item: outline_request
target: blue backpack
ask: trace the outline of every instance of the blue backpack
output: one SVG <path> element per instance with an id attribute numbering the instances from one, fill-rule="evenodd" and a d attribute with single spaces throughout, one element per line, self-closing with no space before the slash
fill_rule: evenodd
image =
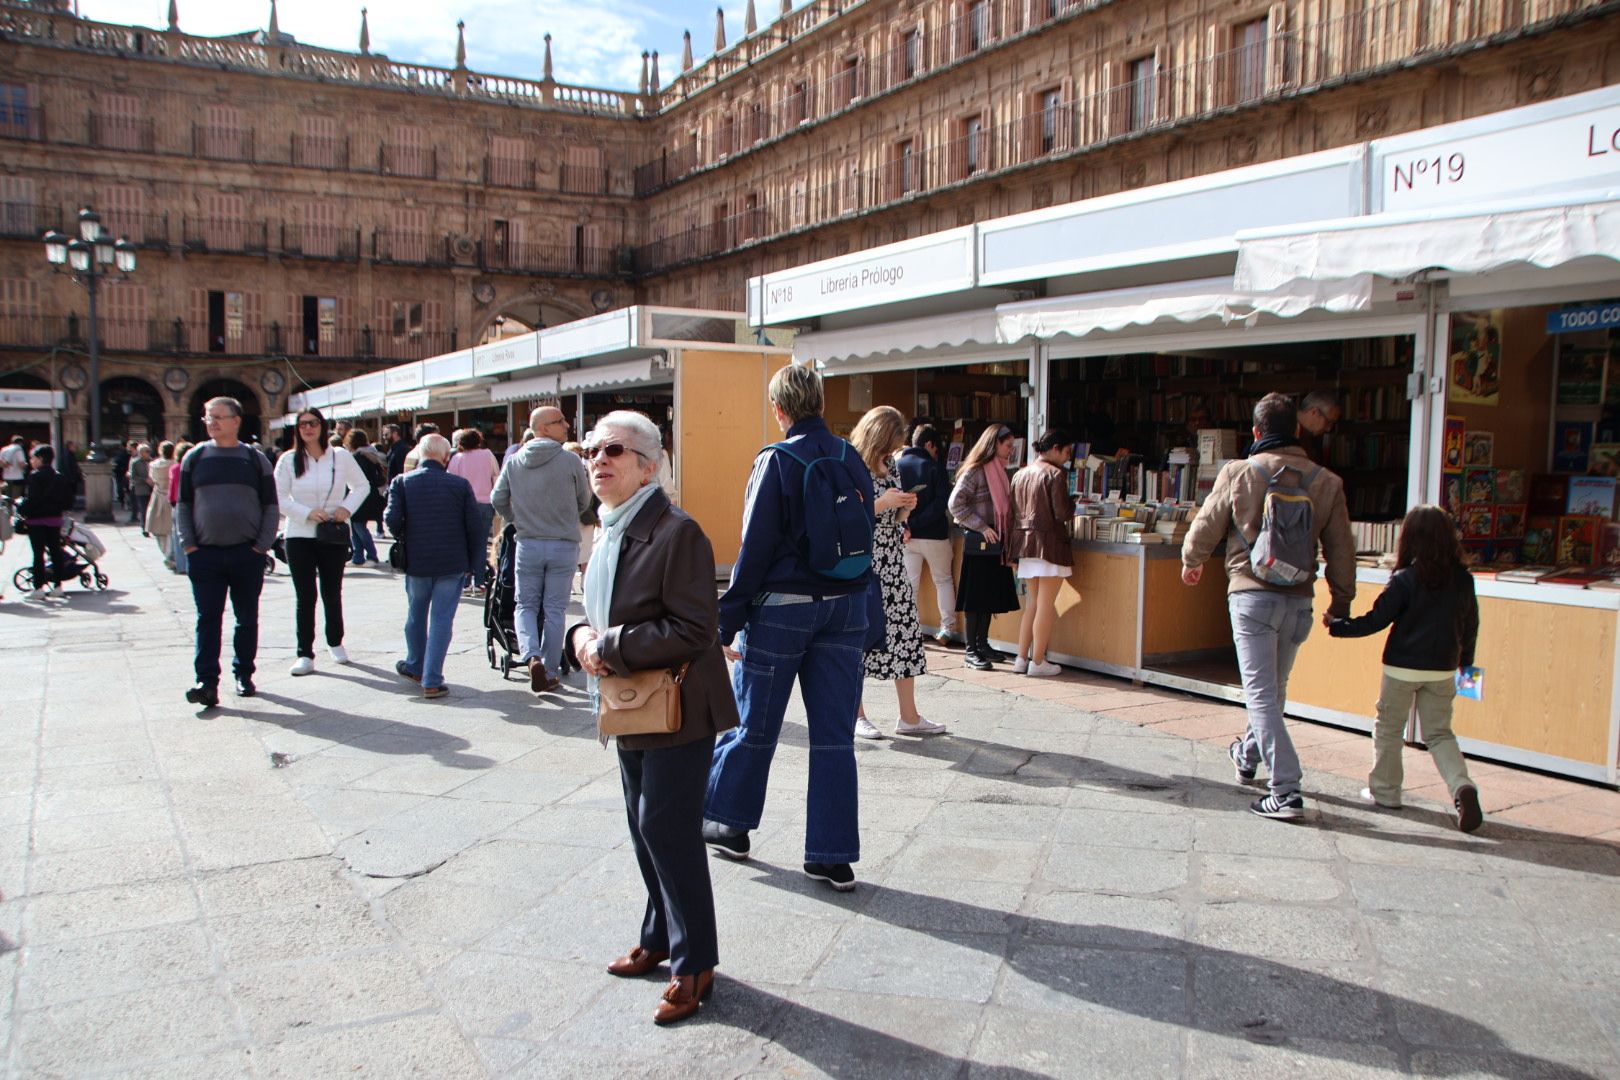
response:
<path id="1" fill-rule="evenodd" d="M 851 581 L 867 573 L 872 565 L 873 537 L 872 518 L 862 493 L 843 464 L 850 447 L 841 439 L 838 457 L 822 456 L 806 461 L 785 443 L 774 443 L 767 448 L 780 451 L 804 466 L 803 497 L 807 537 L 806 559 L 811 569 L 820 576 L 839 581 Z"/>

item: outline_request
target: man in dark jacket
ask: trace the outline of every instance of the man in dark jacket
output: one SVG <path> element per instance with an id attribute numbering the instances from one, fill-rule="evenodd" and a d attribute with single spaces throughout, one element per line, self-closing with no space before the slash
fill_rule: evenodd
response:
<path id="1" fill-rule="evenodd" d="M 950 543 L 948 501 L 951 488 L 948 476 L 939 456 L 940 442 L 937 430 L 931 425 L 923 424 L 914 429 L 910 445 L 897 456 L 897 471 L 901 490 L 917 494 L 917 504 L 907 519 L 909 534 L 904 553 L 906 570 L 915 595 L 919 587 L 924 561 L 928 566 L 935 590 L 940 623 L 934 639 L 942 645 L 948 643 L 955 624 L 956 601 L 952 547 Z"/>
<path id="2" fill-rule="evenodd" d="M 391 481 L 385 516 L 390 531 L 405 548 L 405 567 L 408 607 L 405 625 L 406 657 L 395 665 L 398 675 L 422 685 L 425 699 L 446 697 L 443 670 L 464 577 L 482 561 L 484 537 L 471 484 L 446 470 L 451 453 L 449 441 L 435 432 L 424 437 L 419 446 L 421 466 Z"/>
<path id="3" fill-rule="evenodd" d="M 742 543 L 729 587 L 720 600 L 719 638 L 734 666 L 733 679 L 742 725 L 721 735 L 715 747 L 705 809 L 704 839 L 722 855 L 742 860 L 750 850 L 749 832 L 760 824 L 770 765 L 794 683 L 799 682 L 806 709 L 811 747 L 804 873 L 843 892 L 855 888 L 851 864 L 859 859 L 854 723 L 860 701 L 862 652 L 867 640 L 870 570 L 850 580 L 835 580 L 816 572 L 808 562 L 808 515 L 832 513 L 832 508 L 805 506 L 805 466 L 796 461 L 843 455 L 842 465 L 871 518 L 874 498 L 870 473 L 855 448 L 832 434 L 822 418 L 824 398 L 821 377 L 811 368 L 790 363 L 773 377 L 769 389 L 772 410 L 794 454 L 771 450 L 758 455 L 746 492 Z"/>

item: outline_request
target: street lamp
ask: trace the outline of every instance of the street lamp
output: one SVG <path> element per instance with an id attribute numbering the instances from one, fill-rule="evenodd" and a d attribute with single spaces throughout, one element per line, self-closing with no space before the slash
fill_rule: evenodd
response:
<path id="1" fill-rule="evenodd" d="M 76 284 L 86 288 L 88 296 L 89 412 L 90 447 L 88 456 L 91 461 L 104 461 L 101 445 L 101 390 L 99 374 L 99 329 L 97 304 L 98 288 L 102 279 L 109 276 L 114 265 L 121 275 L 131 274 L 136 268 L 136 247 L 125 238 L 116 239 L 102 227 L 100 216 L 91 207 L 83 207 L 78 216 L 78 238 L 71 238 L 53 229 L 43 236 L 47 262 L 54 272 L 62 272 L 64 264 Z"/>

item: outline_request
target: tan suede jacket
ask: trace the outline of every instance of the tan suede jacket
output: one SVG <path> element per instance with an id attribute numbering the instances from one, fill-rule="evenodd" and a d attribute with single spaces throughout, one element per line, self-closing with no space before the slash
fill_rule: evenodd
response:
<path id="1" fill-rule="evenodd" d="M 1266 480 L 1256 463 L 1269 475 L 1286 466 L 1299 469 L 1304 477 L 1317 468 L 1300 447 L 1283 447 L 1248 459 L 1227 462 L 1219 474 L 1211 494 L 1201 507 L 1183 542 L 1182 561 L 1185 567 L 1201 567 L 1224 539 L 1229 593 L 1257 589 L 1270 589 L 1295 595 L 1313 596 L 1315 579 L 1296 587 L 1278 587 L 1261 582 L 1251 574 L 1247 546 L 1233 533 L 1238 529 L 1251 543 L 1258 534 L 1263 515 Z M 1341 478 L 1324 467 L 1314 477 L 1307 492 L 1313 504 L 1313 517 L 1332 601 L 1328 614 L 1347 617 L 1355 594 L 1355 547 Z"/>

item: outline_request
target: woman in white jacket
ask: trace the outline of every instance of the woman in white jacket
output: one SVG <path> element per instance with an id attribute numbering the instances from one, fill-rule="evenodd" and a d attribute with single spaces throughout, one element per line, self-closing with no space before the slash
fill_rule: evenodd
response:
<path id="1" fill-rule="evenodd" d="M 290 671 L 295 677 L 314 673 L 314 630 L 317 584 L 324 611 L 326 640 L 333 660 L 341 665 L 351 662 L 343 646 L 342 580 L 351 552 L 348 520 L 359 508 L 371 490 L 362 470 L 347 449 L 330 446 L 327 419 L 316 409 L 306 409 L 298 414 L 294 448 L 279 457 L 275 470 L 280 509 L 285 518 L 284 545 L 296 596 L 297 658 Z M 328 541 L 318 538 L 318 524 L 329 521 L 343 525 Z"/>

